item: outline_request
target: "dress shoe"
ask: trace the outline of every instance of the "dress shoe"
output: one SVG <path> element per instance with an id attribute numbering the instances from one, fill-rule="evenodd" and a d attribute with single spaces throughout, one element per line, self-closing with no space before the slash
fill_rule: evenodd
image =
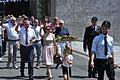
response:
<path id="1" fill-rule="evenodd" d="M 33 77 L 29 77 L 29 80 L 34 80 Z"/>
<path id="2" fill-rule="evenodd" d="M 60 64 L 57 64 L 55 67 L 55 69 L 58 69 Z"/>
<path id="3" fill-rule="evenodd" d="M 97 74 L 95 73 L 93 74 L 92 75 L 93 78 L 97 78 Z"/>
<path id="4" fill-rule="evenodd" d="M 39 64 L 36 64 L 36 68 L 39 69 L 40 68 Z"/>
<path id="5" fill-rule="evenodd" d="M 25 77 L 24 73 L 21 73 L 21 77 Z"/>
<path id="6" fill-rule="evenodd" d="M 88 76 L 90 78 L 92 78 L 92 74 L 89 73 Z"/>
<path id="7" fill-rule="evenodd" d="M 16 65 L 13 66 L 14 69 L 18 69 L 19 67 Z"/>
<path id="8" fill-rule="evenodd" d="M 9 70 L 10 66 L 10 63 L 7 63 L 7 67 Z"/>

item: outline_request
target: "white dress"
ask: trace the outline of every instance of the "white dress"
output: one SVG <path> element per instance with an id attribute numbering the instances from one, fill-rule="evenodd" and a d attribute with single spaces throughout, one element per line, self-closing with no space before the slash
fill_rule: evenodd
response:
<path id="1" fill-rule="evenodd" d="M 44 46 L 42 50 L 42 60 L 43 64 L 48 65 L 53 65 L 54 62 L 53 62 L 54 48 L 53 42 L 54 36 L 54 34 L 50 33 L 46 38 L 44 42 Z"/>

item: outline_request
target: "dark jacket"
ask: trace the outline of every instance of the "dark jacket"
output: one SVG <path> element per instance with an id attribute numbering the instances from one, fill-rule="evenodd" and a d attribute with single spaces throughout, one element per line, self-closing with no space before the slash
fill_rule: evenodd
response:
<path id="1" fill-rule="evenodd" d="M 93 25 L 86 27 L 84 35 L 83 44 L 83 48 L 85 51 L 88 46 L 88 50 L 91 50 L 93 40 L 97 35 L 101 34 L 101 30 L 100 25 L 99 27 L 98 25 L 96 30 L 91 26 Z"/>

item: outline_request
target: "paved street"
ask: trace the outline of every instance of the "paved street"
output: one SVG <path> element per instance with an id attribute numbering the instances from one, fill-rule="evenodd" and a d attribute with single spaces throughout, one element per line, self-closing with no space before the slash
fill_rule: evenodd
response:
<path id="1" fill-rule="evenodd" d="M 88 78 L 87 75 L 87 67 L 88 57 L 79 53 L 75 53 L 74 51 L 73 56 L 74 56 L 74 60 L 72 68 L 72 76 L 70 80 L 97 80 L 94 78 Z M 27 62 L 26 64 L 25 75 L 26 75 L 25 79 L 21 78 L 20 75 L 19 69 L 12 69 L 12 65 L 11 63 L 11 68 L 9 69 L 6 68 L 7 59 L 7 55 L 6 54 L 2 62 L 0 62 L 0 80 L 26 80 L 28 79 L 27 68 Z M 35 80 L 47 80 L 46 71 L 45 65 L 42 65 L 41 63 L 40 67 L 41 65 L 40 69 L 38 69 L 34 68 L 34 76 Z M 51 68 L 52 70 L 52 74 L 54 78 L 50 79 L 53 80 L 63 80 L 63 78 L 61 68 L 57 69 L 53 68 L 56 66 L 54 64 Z M 119 77 L 120 73 L 120 69 L 117 68 L 116 71 L 116 80 L 120 80 L 120 75 Z M 18 55 L 17 59 L 18 63 L 18 67 L 20 62 L 19 52 Z M 105 75 L 105 80 L 108 80 L 106 76 Z M 36 63 L 37 62 L 34 62 L 34 67 Z"/>

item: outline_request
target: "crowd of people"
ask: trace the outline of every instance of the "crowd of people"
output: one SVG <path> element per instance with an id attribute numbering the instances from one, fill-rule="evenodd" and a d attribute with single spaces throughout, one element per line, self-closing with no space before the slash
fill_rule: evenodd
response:
<path id="1" fill-rule="evenodd" d="M 15 70 L 16 69 L 20 68 L 21 77 L 25 77 L 24 71 L 25 67 L 25 63 L 28 63 L 28 70 L 29 80 L 34 80 L 33 77 L 34 71 L 33 66 L 35 58 L 37 58 L 36 64 L 36 68 L 39 69 L 40 67 L 40 63 L 46 65 L 46 74 L 50 80 L 53 77 L 51 71 L 51 67 L 54 63 L 54 55 L 60 56 L 60 60 L 62 61 L 62 65 L 61 63 L 57 63 L 56 68 L 56 69 L 60 67 L 58 66 L 61 64 L 64 78 L 64 80 L 68 80 L 69 78 L 68 73 L 68 69 L 66 68 L 70 68 L 72 64 L 73 59 L 72 52 L 72 48 L 70 44 L 71 43 L 66 41 L 62 42 L 56 42 L 56 37 L 66 37 L 70 35 L 69 30 L 65 27 L 64 26 L 64 21 L 59 19 L 57 16 L 54 17 L 52 21 L 51 22 L 48 16 L 45 16 L 43 20 L 40 20 L 32 16 L 30 18 L 24 15 L 20 16 L 17 18 L 12 15 L 8 15 L 3 18 L 0 23 L 0 60 L 1 62 L 4 57 L 4 55 L 7 55 L 6 51 L 6 47 L 8 47 L 8 60 L 6 65 L 9 70 L 10 67 L 12 62 L 12 66 Z M 18 50 L 20 50 L 20 66 L 18 66 L 17 62 L 17 58 Z M 71 70 L 70 73 L 69 75 L 71 75 Z M 7 44 L 9 45 L 6 45 Z"/>
<path id="2" fill-rule="evenodd" d="M 46 65 L 46 74 L 50 80 L 53 76 L 51 72 L 51 67 L 54 63 L 55 61 L 54 57 L 57 55 L 63 63 L 57 63 L 55 68 L 58 69 L 60 64 L 61 65 L 63 74 L 64 80 L 69 80 L 71 75 L 71 67 L 73 62 L 72 49 L 71 43 L 68 41 L 56 41 L 56 38 L 61 37 L 66 37 L 70 36 L 69 30 L 65 27 L 64 26 L 65 21 L 59 19 L 56 15 L 51 22 L 49 18 L 50 17 L 46 16 L 45 16 L 43 20 L 40 20 L 32 16 L 29 19 L 28 17 L 24 15 L 20 16 L 17 18 L 12 15 L 8 15 L 1 20 L 0 25 L 0 61 L 2 61 L 2 60 L 6 54 L 6 47 L 8 47 L 8 60 L 6 65 L 9 70 L 11 62 L 13 64 L 13 68 L 16 69 L 20 68 L 21 77 L 25 77 L 24 71 L 25 67 L 25 63 L 28 63 L 28 70 L 29 80 L 34 80 L 33 77 L 34 71 L 33 66 L 36 55 L 37 60 L 36 63 L 36 68 L 39 69 L 40 67 L 40 63 Z M 88 76 L 89 78 L 94 77 L 94 78 L 98 77 L 98 80 L 104 80 L 104 71 L 106 71 L 108 76 L 109 80 L 115 80 L 114 75 L 115 77 L 114 64 L 114 60 L 113 43 L 113 39 L 112 37 L 108 35 L 109 29 L 110 31 L 111 23 L 108 21 L 103 21 L 102 25 L 100 26 L 97 25 L 97 21 L 98 21 L 97 17 L 93 17 L 91 20 L 91 25 L 87 27 L 86 26 L 83 42 L 83 48 L 86 53 L 87 49 L 89 53 L 88 70 Z M 17 61 L 17 55 L 19 49 L 20 51 L 20 56 L 21 62 L 20 60 L 20 65 L 18 68 Z M 7 46 L 5 45 L 8 44 Z"/>

